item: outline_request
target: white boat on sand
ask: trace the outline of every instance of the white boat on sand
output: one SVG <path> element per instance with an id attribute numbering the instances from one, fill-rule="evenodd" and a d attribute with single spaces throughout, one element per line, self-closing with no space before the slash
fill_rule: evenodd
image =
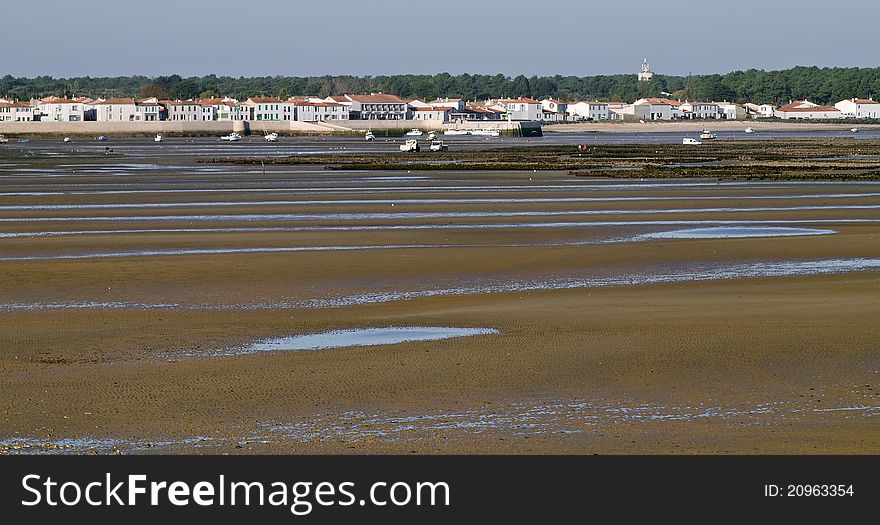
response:
<path id="1" fill-rule="evenodd" d="M 269 142 L 278 142 L 279 140 L 279 134 L 274 132 L 273 133 L 269 133 L 265 135 L 265 139 Z"/>
<path id="2" fill-rule="evenodd" d="M 468 130 L 458 129 L 447 129 L 444 133 L 444 135 L 449 136 L 462 136 L 471 134 L 472 133 Z"/>
<path id="3" fill-rule="evenodd" d="M 700 141 L 692 138 L 686 137 L 687 138 L 683 138 L 682 143 L 684 145 L 700 145 L 703 143 Z"/>
<path id="4" fill-rule="evenodd" d="M 477 129 L 472 131 L 471 134 L 475 136 L 479 136 L 498 137 L 500 136 L 500 130 L 496 129 L 488 128 L 484 128 L 482 129 Z"/>
<path id="5" fill-rule="evenodd" d="M 240 134 L 233 132 L 228 135 L 222 136 L 221 135 L 220 140 L 224 141 L 235 142 L 240 141 L 242 138 Z"/>
<path id="6" fill-rule="evenodd" d="M 404 135 L 409 136 L 419 136 L 419 137 L 423 135 L 423 133 L 420 129 L 414 128 L 413 128 Z"/>
<path id="7" fill-rule="evenodd" d="M 159 143 L 163 141 L 164 139 L 163 135 L 157 134 L 154 139 L 154 142 Z"/>
<path id="8" fill-rule="evenodd" d="M 376 138 L 375 137 L 371 130 L 368 130 L 365 135 L 365 137 L 364 137 L 366 141 L 372 141 Z"/>
<path id="9" fill-rule="evenodd" d="M 744 132 L 748 134 L 754 133 L 756 131 L 753 128 L 749 127 L 745 129 Z"/>

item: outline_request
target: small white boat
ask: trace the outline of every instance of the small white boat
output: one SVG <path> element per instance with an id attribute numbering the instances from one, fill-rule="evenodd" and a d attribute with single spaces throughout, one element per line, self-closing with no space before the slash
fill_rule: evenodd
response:
<path id="1" fill-rule="evenodd" d="M 440 152 L 448 150 L 448 146 L 442 141 L 432 140 L 430 147 L 430 151 L 435 152 Z"/>
<path id="2" fill-rule="evenodd" d="M 241 140 L 242 138 L 240 134 L 233 132 L 228 135 L 222 136 L 221 135 L 220 140 L 232 142 L 236 142 Z"/>
<path id="3" fill-rule="evenodd" d="M 859 131 L 859 129 L 857 128 L 852 128 L 850 131 L 853 133 L 858 133 Z"/>
<path id="4" fill-rule="evenodd" d="M 710 131 L 704 129 L 700 134 L 699 138 L 702 140 L 712 140 L 717 138 L 717 135 L 713 133 Z"/>
<path id="5" fill-rule="evenodd" d="M 436 138 L 436 134 L 434 131 L 430 131 L 428 134 L 427 139 L 428 140 L 434 141 Z"/>
<path id="6" fill-rule="evenodd" d="M 364 137 L 366 141 L 372 141 L 376 138 L 375 137 L 371 130 L 368 130 L 365 135 L 365 137 Z"/>
<path id="7" fill-rule="evenodd" d="M 420 129 L 414 128 L 413 128 L 404 135 L 409 136 L 419 136 L 419 137 L 423 135 L 423 133 Z"/>
<path id="8" fill-rule="evenodd" d="M 154 139 L 154 142 L 158 143 L 162 142 L 164 138 L 162 135 L 158 134 L 157 134 Z"/>
<path id="9" fill-rule="evenodd" d="M 754 133 L 756 131 L 753 128 L 749 127 L 747 128 L 746 128 L 744 132 L 748 134 Z"/>
<path id="10" fill-rule="evenodd" d="M 71 141 L 70 137 L 65 137 L 63 140 L 64 143 L 69 143 Z"/>
<path id="11" fill-rule="evenodd" d="M 444 135 L 451 136 L 459 136 L 468 135 L 471 133 L 469 130 L 455 129 L 449 129 L 444 132 Z"/>
<path id="12" fill-rule="evenodd" d="M 107 137 L 103 136 L 98 136 L 96 140 L 100 142 L 104 142 L 108 140 Z"/>
<path id="13" fill-rule="evenodd" d="M 9 139 L 3 136 L 0 136 L 0 144 L 7 144 L 9 141 Z"/>
<path id="14" fill-rule="evenodd" d="M 265 139 L 269 142 L 278 142 L 279 140 L 279 134 L 274 132 L 265 135 Z"/>
<path id="15" fill-rule="evenodd" d="M 684 145 L 700 145 L 703 143 L 700 141 L 692 138 L 686 137 L 687 138 L 683 138 L 682 143 Z"/>
<path id="16" fill-rule="evenodd" d="M 496 129 L 486 128 L 478 129 L 471 132 L 472 135 L 477 136 L 500 137 L 500 130 Z"/>

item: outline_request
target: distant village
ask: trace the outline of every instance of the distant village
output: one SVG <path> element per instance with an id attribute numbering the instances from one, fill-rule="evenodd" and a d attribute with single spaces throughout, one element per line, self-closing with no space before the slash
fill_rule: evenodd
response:
<path id="1" fill-rule="evenodd" d="M 453 98 L 443 98 L 432 100 L 406 99 L 387 93 L 369 93 L 322 97 L 312 96 L 297 96 L 284 99 L 273 97 L 255 97 L 242 101 L 229 97 L 194 100 L 172 100 L 119 98 L 97 99 L 82 97 L 64 98 L 52 96 L 28 101 L 19 101 L 0 98 L 0 122 L 151 122 L 264 121 L 332 122 L 355 120 L 407 120 L 446 123 L 492 121 L 557 123 L 619 121 L 724 120 L 740 120 L 760 118 L 797 119 L 880 119 L 880 103 L 871 99 L 854 98 L 842 100 L 831 106 L 824 106 L 805 100 L 797 100 L 778 107 L 772 104 L 677 100 L 669 98 L 642 98 L 632 103 L 608 101 L 567 101 L 551 99 L 509 98 L 492 99 L 479 102 Z M 649 82 L 654 75 L 645 59 L 637 79 L 641 82 Z"/>

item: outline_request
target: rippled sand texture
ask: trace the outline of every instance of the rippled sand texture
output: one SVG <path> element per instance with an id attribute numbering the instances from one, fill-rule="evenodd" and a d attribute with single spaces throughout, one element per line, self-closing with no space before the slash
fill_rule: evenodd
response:
<path id="1" fill-rule="evenodd" d="M 191 157 L 199 148 L 189 145 L 188 155 L 112 157 L 63 154 L 0 158 L 0 452 L 132 453 L 219 452 L 636 453 L 880 453 L 880 184 L 754 182 L 597 180 L 550 172 L 350 172 L 278 167 L 199 165 Z M 455 337 L 379 338 L 362 347 L 320 342 L 311 351 L 291 351 L 284 345 L 298 336 L 356 330 L 447 327 Z"/>

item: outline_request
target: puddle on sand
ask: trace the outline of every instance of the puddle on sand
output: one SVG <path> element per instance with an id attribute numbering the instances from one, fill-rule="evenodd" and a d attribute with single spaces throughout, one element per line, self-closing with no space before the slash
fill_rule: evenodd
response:
<path id="1" fill-rule="evenodd" d="M 639 237 L 643 239 L 712 239 L 735 238 L 774 237 L 815 235 L 824 235 L 837 233 L 833 230 L 784 227 L 711 227 L 709 228 L 697 228 L 651 233 Z"/>
<path id="2" fill-rule="evenodd" d="M 248 354 L 267 351 L 317 350 L 361 346 L 371 346 L 420 341 L 438 340 L 461 337 L 494 334 L 499 332 L 495 329 L 485 328 L 423 327 L 386 327 L 384 328 L 374 328 L 339 330 L 269 339 L 251 344 L 228 354 Z"/>

